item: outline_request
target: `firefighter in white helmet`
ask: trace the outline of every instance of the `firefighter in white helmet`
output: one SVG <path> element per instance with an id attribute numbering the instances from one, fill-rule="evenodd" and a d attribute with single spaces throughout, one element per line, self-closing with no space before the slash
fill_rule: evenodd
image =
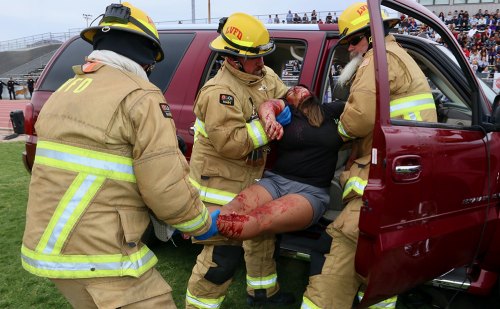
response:
<path id="1" fill-rule="evenodd" d="M 352 60 L 358 62 L 358 67 L 355 71 L 348 100 L 338 126 L 338 131 L 345 141 L 353 141 L 353 149 L 352 156 L 355 162 L 340 176 L 343 187 L 343 199 L 346 206 L 337 219 L 327 227 L 327 232 L 333 239 L 320 273 L 310 277 L 309 283 L 303 298 L 302 308 L 325 308 L 344 309 L 351 308 L 355 296 L 363 282 L 356 272 L 354 262 L 359 231 L 358 224 L 364 188 L 367 184 L 371 158 L 372 138 L 376 107 L 375 70 L 368 7 L 366 3 L 355 3 L 348 7 L 339 18 L 340 44 L 346 44 Z M 389 30 L 398 23 L 398 19 L 389 18 L 382 12 L 386 34 L 385 38 L 390 86 L 390 118 L 412 121 L 437 122 L 437 117 L 434 101 L 426 77 L 413 59 L 395 40 L 394 36 L 389 34 Z M 375 308 L 395 308 L 396 296 L 373 306 Z"/>
<path id="2" fill-rule="evenodd" d="M 21 253 L 23 267 L 31 273 L 50 279 L 74 308 L 176 308 L 171 295 L 171 288 L 154 267 L 158 260 L 153 252 L 140 240 L 150 221 L 149 211 L 153 211 L 157 218 L 188 234 L 209 237 L 217 232 L 215 223 L 188 178 L 189 170 L 187 162 L 179 150 L 174 122 L 162 92 L 147 79 L 155 63 L 164 57 L 156 27 L 146 13 L 126 2 L 108 6 L 99 25 L 82 30 L 81 37 L 93 45 L 94 50 L 87 58 L 85 64 L 72 67 L 76 75 L 53 93 L 41 111 L 36 124 L 38 143 L 29 192 L 26 225 Z"/>
<path id="3" fill-rule="evenodd" d="M 209 47 L 225 58 L 222 66 L 215 76 L 204 85 L 197 96 L 194 108 L 196 117 L 195 130 L 195 140 L 190 161 L 190 177 L 192 182 L 199 190 L 201 199 L 208 205 L 221 206 L 232 200 L 238 193 L 261 177 L 266 160 L 268 142 L 276 137 L 277 132 L 266 135 L 264 121 L 258 119 L 257 112 L 261 103 L 267 100 L 283 97 L 288 89 L 272 70 L 264 65 L 263 57 L 274 51 L 275 46 L 263 24 L 252 16 L 242 13 L 235 13 L 227 18 L 221 19 L 218 31 L 220 35 L 210 43 Z M 230 240 L 220 235 L 203 242 L 204 248 L 198 257 L 188 284 L 186 295 L 186 308 L 219 308 L 225 296 L 243 253 L 241 241 Z M 294 301 L 293 295 L 281 292 L 278 285 L 275 261 L 273 257 L 275 248 L 275 236 L 265 236 L 243 242 L 247 272 L 247 281 L 248 301 L 250 305 L 259 305 L 267 303 L 288 304 Z"/>

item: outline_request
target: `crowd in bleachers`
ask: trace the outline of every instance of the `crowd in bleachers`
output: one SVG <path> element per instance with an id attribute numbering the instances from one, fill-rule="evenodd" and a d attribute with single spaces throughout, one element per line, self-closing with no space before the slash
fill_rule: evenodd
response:
<path id="1" fill-rule="evenodd" d="M 338 22 L 338 18 L 335 11 L 334 13 L 328 12 L 328 13 L 323 20 L 319 14 L 314 10 L 308 14 L 307 12 L 301 13 L 293 13 L 290 9 L 286 15 L 285 14 L 285 19 L 282 20 L 281 21 L 277 13 L 274 18 L 270 14 L 267 23 L 272 23 L 277 24 L 281 23 L 294 24 L 322 24 L 326 23 L 329 24 Z"/>
<path id="2" fill-rule="evenodd" d="M 500 73 L 500 8 L 493 12 L 479 10 L 472 16 L 466 11 L 462 10 L 453 12 L 449 11 L 446 15 L 442 12 L 437 14 L 453 34 L 462 48 L 466 56 L 476 72 L 486 74 L 492 77 L 493 73 Z M 419 35 L 425 37 L 441 42 L 441 37 L 434 31 L 425 25 L 419 23 L 413 19 L 402 14 L 400 24 L 398 29 L 400 33 Z"/>
<path id="3" fill-rule="evenodd" d="M 496 73 L 500 73 L 500 8 L 493 12 L 479 10 L 473 15 L 469 14 L 468 11 L 460 10 L 449 11 L 448 13 L 441 12 L 437 13 L 435 12 L 448 27 L 462 47 L 465 54 L 477 73 L 489 73 L 490 76 Z M 314 9 L 310 12 L 298 13 L 293 13 L 290 9 L 285 16 L 276 14 L 274 17 L 270 14 L 267 23 L 308 24 L 338 23 L 338 19 L 337 12 L 328 12 L 327 16 L 323 11 L 324 20 Z M 424 24 L 417 21 L 413 18 L 400 14 L 401 21 L 397 28 L 400 33 L 422 36 L 436 41 L 441 43 L 441 36 Z M 280 20 L 280 16 L 285 18 Z"/>

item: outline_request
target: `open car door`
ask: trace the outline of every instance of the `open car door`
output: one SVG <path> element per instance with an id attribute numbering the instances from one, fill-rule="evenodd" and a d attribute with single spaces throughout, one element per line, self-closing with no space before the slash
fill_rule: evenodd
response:
<path id="1" fill-rule="evenodd" d="M 490 137 L 498 132 L 488 132 L 482 122 L 490 116 L 491 106 L 453 36 L 434 14 L 413 0 L 368 0 L 375 61 L 377 109 L 372 148 L 372 161 L 368 183 L 364 191 L 359 227 L 360 232 L 355 264 L 357 272 L 368 280 L 360 307 L 365 307 L 435 278 L 454 268 L 473 263 L 479 255 L 487 250 L 491 238 L 485 237 L 495 225 L 487 223 L 498 221 L 498 205 L 492 206 L 491 196 L 498 187 L 496 176 L 499 170 L 498 162 L 490 162 L 489 155 L 500 150 Z M 381 9 L 392 10 L 411 16 L 435 30 L 447 45 L 455 59 L 448 66 L 428 57 L 437 57 L 429 53 L 422 52 L 417 63 L 429 65 L 428 75 L 438 111 L 439 123 L 429 123 L 390 119 L 389 112 L 390 93 Z M 416 47 L 412 56 L 417 57 L 420 48 Z M 429 76 L 436 77 L 435 85 Z"/>

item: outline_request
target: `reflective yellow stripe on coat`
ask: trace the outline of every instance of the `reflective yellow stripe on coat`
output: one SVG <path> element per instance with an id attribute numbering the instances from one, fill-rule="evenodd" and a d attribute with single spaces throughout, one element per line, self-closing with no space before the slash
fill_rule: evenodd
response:
<path id="1" fill-rule="evenodd" d="M 303 295 L 303 300 L 300 309 L 322 309 L 314 304 L 311 300 L 304 296 Z"/>
<path id="2" fill-rule="evenodd" d="M 78 173 L 57 206 L 35 250 L 31 250 L 23 246 L 21 252 L 22 264 L 25 269 L 36 275 L 52 278 L 87 278 L 113 276 L 129 276 L 138 277 L 155 265 L 158 260 L 148 246 L 143 246 L 140 251 L 127 256 L 121 254 L 101 255 L 62 255 L 61 251 L 68 237 L 106 179 L 131 182 L 136 181 L 131 158 L 76 147 L 47 141 L 38 141 L 35 163 Z"/>
<path id="3" fill-rule="evenodd" d="M 267 136 L 263 127 L 259 119 L 255 119 L 248 123 L 246 123 L 247 130 L 253 142 L 254 148 L 258 148 L 265 145 L 269 142 Z"/>
<path id="4" fill-rule="evenodd" d="M 422 118 L 420 112 L 424 110 L 431 109 L 435 109 L 435 105 L 433 97 L 431 93 L 426 93 L 428 94 L 424 94 L 409 96 L 390 101 L 390 117 L 393 118 L 401 117 L 406 120 L 422 121 Z"/>
<path id="5" fill-rule="evenodd" d="M 261 123 L 259 119 L 255 119 L 250 122 L 246 124 L 246 128 L 254 146 L 254 148 L 258 148 L 267 144 L 269 141 L 265 132 L 264 128 Z M 208 138 L 208 135 L 206 131 L 204 122 L 197 118 L 194 125 L 195 131 L 195 141 L 200 134 L 206 138 Z"/>
<path id="6" fill-rule="evenodd" d="M 215 189 L 200 185 L 197 181 L 192 178 L 190 178 L 192 185 L 199 190 L 200 198 L 202 201 L 211 203 L 219 205 L 224 205 L 232 201 L 237 194 L 231 192 Z"/>
<path id="7" fill-rule="evenodd" d="M 345 185 L 343 193 L 343 199 L 353 191 L 355 191 L 358 195 L 362 196 L 365 188 L 367 184 L 367 180 L 365 180 L 359 177 L 353 177 L 349 178 Z"/>
<path id="8" fill-rule="evenodd" d="M 198 118 L 197 117 L 194 126 L 195 131 L 194 140 L 196 141 L 198 137 L 199 133 L 200 134 L 206 138 L 208 138 L 208 134 L 206 133 L 205 126 L 204 122 L 202 121 Z"/>
<path id="9" fill-rule="evenodd" d="M 193 295 L 187 289 L 186 296 L 186 302 L 197 308 L 208 309 L 216 309 L 220 307 L 222 303 L 226 296 L 222 296 L 218 298 L 214 299 L 203 298 L 197 297 Z"/>

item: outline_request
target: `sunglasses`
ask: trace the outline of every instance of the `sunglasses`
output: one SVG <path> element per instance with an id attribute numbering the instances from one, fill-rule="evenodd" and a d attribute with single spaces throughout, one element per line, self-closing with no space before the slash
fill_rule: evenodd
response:
<path id="1" fill-rule="evenodd" d="M 366 36 L 364 34 L 354 37 L 351 38 L 346 41 L 346 44 L 349 45 L 355 46 Z"/>

